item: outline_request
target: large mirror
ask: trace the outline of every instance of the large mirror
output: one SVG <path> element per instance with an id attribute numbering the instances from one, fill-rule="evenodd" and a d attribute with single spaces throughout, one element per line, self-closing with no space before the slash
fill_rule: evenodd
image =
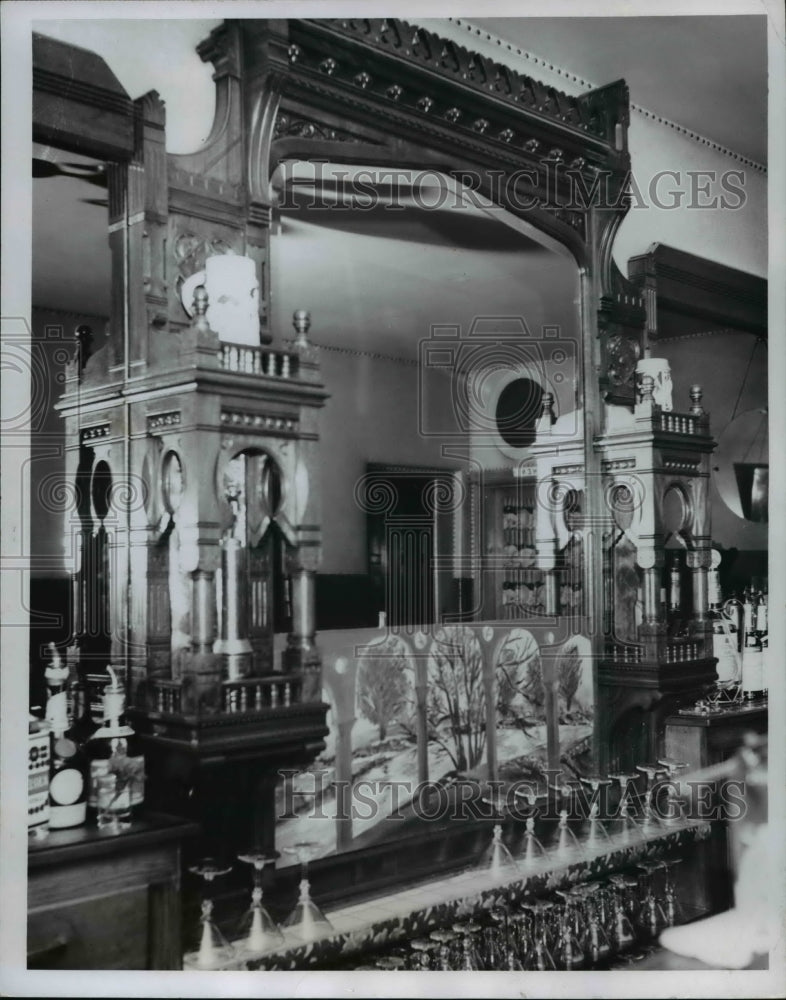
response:
<path id="1" fill-rule="evenodd" d="M 323 698 L 330 706 L 326 747 L 294 790 L 317 792 L 321 823 L 298 811 L 292 785 L 281 784 L 276 842 L 279 851 L 307 836 L 319 841 L 318 855 L 368 846 L 401 833 L 403 818 L 416 823 L 418 808 L 439 808 L 439 791 L 458 777 L 525 779 L 547 764 L 545 668 L 554 674 L 562 752 L 585 749 L 592 730 L 593 693 L 590 642 L 582 633 L 581 489 L 562 488 L 557 498 L 540 496 L 537 441 L 547 427 L 550 452 L 559 444 L 581 466 L 583 453 L 579 268 L 571 254 L 554 240 L 439 172 L 288 162 L 274 179 L 280 202 L 271 249 L 272 328 L 285 331 L 295 307 L 312 310 L 311 340 L 318 350 L 322 377 L 330 393 L 320 420 L 325 459 L 321 466 L 323 560 L 317 580 L 317 628 L 323 663 Z M 538 518 L 549 517 L 552 546 L 538 549 Z M 432 785 L 430 804 L 413 799 L 412 790 L 428 780 Z M 556 574 L 554 607 L 547 607 L 547 573 Z M 339 800 L 336 786 L 349 788 L 347 800 Z"/>

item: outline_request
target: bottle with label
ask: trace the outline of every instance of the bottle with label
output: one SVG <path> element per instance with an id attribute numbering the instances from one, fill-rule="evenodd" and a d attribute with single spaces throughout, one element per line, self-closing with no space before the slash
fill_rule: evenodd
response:
<path id="1" fill-rule="evenodd" d="M 82 745 L 86 744 L 99 725 L 93 717 L 87 686 L 78 678 L 71 684 L 72 716 L 73 720 L 72 731 L 74 736 Z"/>
<path id="2" fill-rule="evenodd" d="M 728 616 L 723 613 L 718 569 L 721 559 L 720 553 L 713 548 L 711 555 L 711 563 L 708 578 L 708 615 L 712 626 L 713 638 L 713 656 L 717 659 L 716 668 L 719 684 L 728 685 L 739 683 L 741 667 L 736 623 Z"/>
<path id="3" fill-rule="evenodd" d="M 768 688 L 769 660 L 768 633 L 768 611 L 767 594 L 764 590 L 759 596 L 755 611 L 754 626 L 762 647 L 762 675 L 763 690 L 766 695 Z"/>
<path id="4" fill-rule="evenodd" d="M 745 632 L 742 656 L 742 691 L 746 700 L 753 700 L 763 697 L 765 684 L 764 679 L 763 649 L 761 639 L 753 626 L 752 615 Z"/>
<path id="5" fill-rule="evenodd" d="M 45 721 L 37 716 L 38 706 L 34 706 L 34 710 L 29 713 L 28 774 L 28 835 L 35 839 L 43 839 L 47 836 L 49 828 L 49 787 L 50 743 L 49 726 Z"/>
<path id="6" fill-rule="evenodd" d="M 90 762 L 90 775 L 88 804 L 91 815 L 110 814 L 112 810 L 103 809 L 99 796 L 100 787 L 108 788 L 107 776 L 115 776 L 114 792 L 111 798 L 112 807 L 117 816 L 112 824 L 115 828 L 127 825 L 132 815 L 141 808 L 144 798 L 144 759 L 138 737 L 125 719 L 125 691 L 114 667 L 108 665 L 107 670 L 111 679 L 103 691 L 103 724 L 95 729 L 86 746 Z"/>
<path id="7" fill-rule="evenodd" d="M 86 821 L 88 765 L 86 755 L 71 731 L 68 715 L 68 666 L 63 664 L 54 644 L 50 643 L 52 658 L 45 672 L 48 694 L 46 717 L 50 730 L 49 805 L 49 829 L 60 829 L 74 827 L 82 824 Z"/>
<path id="8" fill-rule="evenodd" d="M 744 647 L 746 638 L 749 632 L 754 631 L 754 623 L 755 625 L 753 596 L 750 588 L 746 587 L 743 594 L 742 605 L 742 647 Z"/>

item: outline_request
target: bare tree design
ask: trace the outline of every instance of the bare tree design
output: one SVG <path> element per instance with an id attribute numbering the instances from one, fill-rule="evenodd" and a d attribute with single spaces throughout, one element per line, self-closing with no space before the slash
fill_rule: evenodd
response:
<path id="1" fill-rule="evenodd" d="M 476 766 L 482 758 L 486 742 L 485 715 L 485 694 L 483 678 L 483 658 L 480 643 L 473 629 L 462 626 L 453 626 L 439 629 L 429 649 L 428 672 L 427 720 L 429 739 L 437 743 L 448 755 L 457 771 L 463 772 Z"/>
<path id="2" fill-rule="evenodd" d="M 360 660 L 358 674 L 358 698 L 360 713 L 379 729 L 379 739 L 384 741 L 391 723 L 399 718 L 410 699 L 410 688 L 408 672 L 410 666 L 407 647 L 402 641 L 392 637 L 380 647 L 376 647 Z"/>
<path id="3" fill-rule="evenodd" d="M 542 715 L 544 699 L 539 648 L 531 633 L 523 629 L 513 629 L 507 636 L 499 649 L 495 665 L 497 684 L 497 712 L 499 718 L 513 723 L 526 733 Z"/>
<path id="4" fill-rule="evenodd" d="M 578 650 L 574 644 L 564 646 L 557 663 L 558 692 L 565 702 L 565 712 L 570 712 L 573 699 L 578 689 L 582 672 L 582 661 Z"/>

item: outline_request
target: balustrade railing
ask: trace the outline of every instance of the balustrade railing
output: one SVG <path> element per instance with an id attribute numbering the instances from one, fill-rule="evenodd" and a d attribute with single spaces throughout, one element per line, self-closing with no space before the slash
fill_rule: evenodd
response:
<path id="1" fill-rule="evenodd" d="M 156 711 L 166 714 L 180 714 L 182 709 L 182 687 L 179 681 L 172 681 L 159 679 L 151 682 L 152 698 Z"/>
<path id="2" fill-rule="evenodd" d="M 708 419 L 705 413 L 701 415 L 660 411 L 653 414 L 653 425 L 655 430 L 668 433 L 691 435 L 708 434 Z"/>
<path id="3" fill-rule="evenodd" d="M 295 353 L 226 343 L 222 343 L 220 353 L 220 367 L 224 370 L 244 374 L 259 375 L 274 378 L 286 379 L 298 377 L 298 357 Z"/>
<path id="4" fill-rule="evenodd" d="M 273 676 L 227 681 L 221 683 L 220 711 L 228 714 L 261 711 L 291 706 L 300 700 L 303 679 L 299 675 L 287 674 L 277 674 Z M 179 681 L 158 679 L 150 683 L 149 703 L 154 711 L 164 714 L 181 714 L 183 710 L 183 699 L 182 686 Z"/>
<path id="5" fill-rule="evenodd" d="M 699 643 L 695 641 L 683 641 L 677 640 L 668 644 L 666 648 L 666 661 L 670 663 L 686 662 L 694 660 L 698 658 L 701 651 L 701 647 Z"/>
<path id="6" fill-rule="evenodd" d="M 226 681 L 222 683 L 222 710 L 228 714 L 258 711 L 288 706 L 299 701 L 302 683 L 300 676 L 292 674 L 287 675 L 281 674 L 264 678 L 248 678 L 240 680 Z"/>
<path id="7" fill-rule="evenodd" d="M 606 648 L 606 658 L 615 663 L 633 663 L 638 664 L 643 662 L 644 654 L 644 647 L 639 645 L 619 643 L 607 643 Z"/>

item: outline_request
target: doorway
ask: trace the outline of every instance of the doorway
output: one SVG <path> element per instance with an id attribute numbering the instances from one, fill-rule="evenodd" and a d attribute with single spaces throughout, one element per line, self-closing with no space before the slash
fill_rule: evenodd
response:
<path id="1" fill-rule="evenodd" d="M 368 474 L 389 490 L 390 502 L 384 511 L 368 511 L 367 517 L 368 566 L 376 607 L 384 613 L 387 626 L 410 631 L 451 618 L 456 612 L 456 597 L 452 571 L 453 509 L 439 502 L 440 495 L 450 496 L 454 473 L 448 470 L 403 468 L 369 463 Z"/>

